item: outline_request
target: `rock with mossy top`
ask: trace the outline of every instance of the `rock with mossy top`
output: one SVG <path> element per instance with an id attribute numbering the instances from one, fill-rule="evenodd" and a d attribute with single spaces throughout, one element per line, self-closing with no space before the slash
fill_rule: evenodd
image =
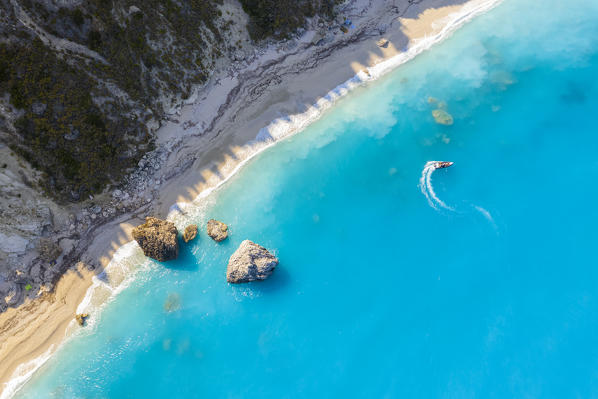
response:
<path id="1" fill-rule="evenodd" d="M 277 258 L 265 248 L 249 240 L 244 240 L 230 258 L 227 269 L 227 281 L 230 283 L 242 283 L 260 280 L 264 280 L 270 276 L 279 262 Z"/>
<path id="2" fill-rule="evenodd" d="M 210 219 L 207 224 L 207 232 L 209 236 L 213 239 L 218 242 L 222 241 L 228 237 L 228 226 L 223 223 L 213 219 Z"/>
<path id="3" fill-rule="evenodd" d="M 171 222 L 152 217 L 147 217 L 145 223 L 133 229 L 132 235 L 143 251 L 146 256 L 162 262 L 176 259 L 178 257 L 179 247 L 177 237 L 177 230 L 174 224 Z"/>

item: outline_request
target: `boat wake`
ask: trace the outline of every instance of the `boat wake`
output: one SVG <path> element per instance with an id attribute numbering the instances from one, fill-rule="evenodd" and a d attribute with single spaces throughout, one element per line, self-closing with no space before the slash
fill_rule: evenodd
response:
<path id="1" fill-rule="evenodd" d="M 485 219 L 492 224 L 495 228 L 497 227 L 495 222 L 490 212 L 483 208 L 479 206 L 474 205 L 473 207 L 484 216 Z"/>
<path id="2" fill-rule="evenodd" d="M 452 162 L 429 161 L 426 164 L 422 172 L 419 185 L 421 191 L 425 196 L 430 206 L 436 210 L 449 210 L 447 211 L 462 213 L 457 211 L 455 208 L 448 205 L 438 197 L 434 190 L 432 183 L 432 175 L 436 170 L 448 167 L 452 165 Z M 483 216 L 486 221 L 491 224 L 494 229 L 498 234 L 499 231 L 498 226 L 490 212 L 484 208 L 474 204 L 470 204 L 470 207 Z"/>
<path id="3" fill-rule="evenodd" d="M 427 199 L 431 207 L 438 210 L 442 208 L 451 211 L 455 211 L 455 209 L 447 205 L 446 203 L 439 199 L 434 190 L 431 179 L 433 174 L 435 170 L 437 170 L 438 161 L 430 161 L 426 163 L 422 173 L 420 180 L 420 189 Z"/>

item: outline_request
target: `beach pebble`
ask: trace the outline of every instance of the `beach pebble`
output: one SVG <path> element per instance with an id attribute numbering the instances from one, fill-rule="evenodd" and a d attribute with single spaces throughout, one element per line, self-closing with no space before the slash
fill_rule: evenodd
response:
<path id="1" fill-rule="evenodd" d="M 89 314 L 85 313 L 81 314 L 77 314 L 76 313 L 75 318 L 77 322 L 80 326 L 84 326 L 85 324 L 86 319 L 89 317 Z"/>

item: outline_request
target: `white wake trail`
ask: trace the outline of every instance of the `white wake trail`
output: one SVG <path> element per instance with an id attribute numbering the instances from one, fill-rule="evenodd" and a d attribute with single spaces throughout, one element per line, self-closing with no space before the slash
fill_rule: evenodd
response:
<path id="1" fill-rule="evenodd" d="M 435 192 L 431 181 L 432 175 L 436 169 L 437 161 L 430 161 L 426 163 L 422 173 L 420 180 L 420 189 L 427 199 L 430 206 L 435 209 L 439 209 L 439 207 L 452 211 L 455 210 L 439 199 Z"/>
<path id="2" fill-rule="evenodd" d="M 492 216 L 489 211 L 479 206 L 475 205 L 474 204 L 474 208 L 483 215 L 486 220 L 491 223 L 491 224 L 495 230 L 496 231 L 498 232 L 498 227 Z"/>

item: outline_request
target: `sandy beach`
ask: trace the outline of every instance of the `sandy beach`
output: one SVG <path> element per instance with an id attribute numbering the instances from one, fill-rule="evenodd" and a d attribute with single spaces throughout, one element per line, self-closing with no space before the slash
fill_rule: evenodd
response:
<path id="1" fill-rule="evenodd" d="M 53 349 L 57 348 L 66 335 L 69 326 L 75 327 L 75 323 L 71 324 L 77 307 L 91 285 L 92 272 L 83 267 L 79 267 L 66 273 L 61 279 L 53 292 L 47 293 L 38 299 L 27 303 L 21 307 L 9 309 L 1 315 L 0 332 L 2 339 L 0 350 L 0 361 L 2 365 L 0 372 L 0 377 L 5 384 L 11 377 L 14 371 L 18 370 L 17 375 L 27 374 L 37 366 L 35 359 L 49 354 Z"/>
<path id="2" fill-rule="evenodd" d="M 0 315 L 0 398 L 10 397 L 18 386 L 25 382 L 39 364 L 58 349 L 61 342 L 79 327 L 73 317 L 92 284 L 92 277 L 104 271 L 119 248 L 132 240 L 130 232 L 147 215 L 177 219 L 177 209 L 184 209 L 186 203 L 199 200 L 224 182 L 252 157 L 274 143 L 300 130 L 317 118 L 340 97 L 354 87 L 366 84 L 433 45 L 468 20 L 498 4 L 498 0 L 423 0 L 414 5 L 404 0 L 392 2 L 360 0 L 350 2 L 341 15 L 351 20 L 353 26 L 348 32 L 330 31 L 324 36 L 315 30 L 308 30 L 299 38 L 280 46 L 267 48 L 261 55 L 248 63 L 215 75 L 200 89 L 192 102 L 175 111 L 157 132 L 156 146 L 163 148 L 164 160 L 154 176 L 155 184 L 152 196 L 142 208 L 124 215 L 98 228 L 80 244 L 86 246 L 80 264 L 64 275 L 54 291 Z M 95 266 L 91 272 L 84 264 Z M 113 284 L 108 271 L 108 283 Z"/>

